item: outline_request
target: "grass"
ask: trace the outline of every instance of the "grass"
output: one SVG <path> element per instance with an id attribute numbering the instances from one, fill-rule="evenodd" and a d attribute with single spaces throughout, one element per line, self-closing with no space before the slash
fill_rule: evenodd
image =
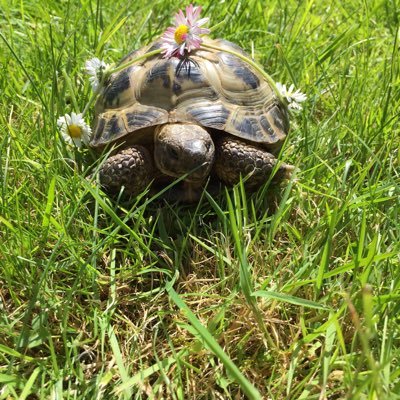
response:
<path id="1" fill-rule="evenodd" d="M 300 168 L 288 185 L 274 189 L 268 182 L 254 195 L 247 194 L 241 185 L 213 196 L 205 192 L 196 206 L 171 204 L 145 193 L 131 205 L 114 203 L 84 178 L 94 169 L 87 154 L 74 154 L 62 144 L 55 124 L 58 116 L 73 110 L 74 98 L 81 111 L 90 98 L 90 87 L 82 69 L 85 60 L 96 55 L 110 63 L 159 36 L 169 24 L 171 15 L 185 3 L 168 1 L 68 1 L 0 0 L 0 162 L 0 399 L 241 399 L 398 399 L 400 391 L 399 263 L 400 243 L 399 213 L 400 5 L 397 0 L 297 1 L 256 0 L 202 3 L 213 25 L 225 20 L 212 35 L 232 40 L 248 50 L 275 80 L 294 84 L 309 95 L 305 110 L 292 118 L 292 130 L 280 158 Z"/>

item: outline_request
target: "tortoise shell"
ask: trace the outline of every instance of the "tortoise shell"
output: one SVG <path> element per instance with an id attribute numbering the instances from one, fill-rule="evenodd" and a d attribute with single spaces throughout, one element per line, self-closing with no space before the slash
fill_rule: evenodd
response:
<path id="1" fill-rule="evenodd" d="M 201 48 L 191 53 L 189 59 L 181 60 L 175 57 L 164 59 L 160 54 L 140 61 L 122 70 L 111 75 L 96 103 L 95 110 L 94 134 L 91 140 L 91 146 L 96 148 L 136 134 L 144 128 L 170 123 L 196 123 L 201 126 L 223 131 L 248 141 L 258 143 L 270 149 L 280 148 L 286 136 L 289 126 L 287 108 L 282 104 L 266 79 L 243 60 L 223 50 L 228 49 L 250 57 L 238 46 L 225 40 L 213 40 L 205 38 L 205 42 L 220 47 L 220 51 Z M 128 54 L 120 63 L 126 63 L 134 58 L 161 47 L 161 41 Z"/>

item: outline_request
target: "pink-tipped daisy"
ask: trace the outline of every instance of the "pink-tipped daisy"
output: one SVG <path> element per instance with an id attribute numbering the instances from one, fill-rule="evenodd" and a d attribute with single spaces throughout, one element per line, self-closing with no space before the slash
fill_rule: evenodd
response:
<path id="1" fill-rule="evenodd" d="M 200 28 L 209 21 L 209 18 L 205 18 L 199 19 L 201 8 L 200 6 L 195 7 L 191 3 L 186 9 L 186 17 L 181 9 L 175 16 L 175 25 L 167 29 L 162 36 L 162 46 L 164 58 L 169 58 L 173 56 L 183 56 L 185 52 L 190 53 L 192 50 L 200 48 L 202 41 L 201 35 L 207 34 L 211 31 L 206 28 Z"/>
<path id="2" fill-rule="evenodd" d="M 91 133 L 91 129 L 85 122 L 81 113 L 77 114 L 72 111 L 71 115 L 67 114 L 58 118 L 57 124 L 61 131 L 62 136 L 65 142 L 70 145 L 74 145 L 79 148 L 82 147 L 82 143 L 87 144 L 89 141 L 89 137 Z"/>

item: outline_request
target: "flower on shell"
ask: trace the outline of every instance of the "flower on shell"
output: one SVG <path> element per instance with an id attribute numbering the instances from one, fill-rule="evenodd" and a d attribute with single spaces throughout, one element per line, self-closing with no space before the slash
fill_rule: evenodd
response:
<path id="1" fill-rule="evenodd" d="M 67 114 L 58 118 L 57 124 L 61 131 L 62 136 L 65 142 L 70 145 L 74 145 L 79 148 L 82 147 L 82 143 L 87 144 L 91 133 L 91 129 L 85 122 L 81 113 L 77 114 L 72 111 L 71 115 Z"/>
<path id="2" fill-rule="evenodd" d="M 175 22 L 174 26 L 168 28 L 164 33 L 162 37 L 162 51 L 164 58 L 169 58 L 173 56 L 184 56 L 185 52 L 190 53 L 192 50 L 200 48 L 202 41 L 201 35 L 207 34 L 211 31 L 207 28 L 200 28 L 209 21 L 209 18 L 199 18 L 202 8 L 199 6 L 194 7 L 191 3 L 186 9 L 186 17 L 181 9 L 175 16 Z"/>
<path id="3" fill-rule="evenodd" d="M 299 90 L 294 91 L 295 87 L 292 83 L 288 89 L 287 89 L 286 85 L 276 81 L 275 85 L 281 95 L 288 103 L 288 108 L 291 109 L 301 110 L 302 108 L 303 107 L 299 104 L 303 102 L 307 99 L 307 96 Z"/>
<path id="4" fill-rule="evenodd" d="M 85 71 L 89 76 L 89 80 L 92 86 L 92 90 L 96 92 L 99 88 L 104 73 L 110 66 L 103 61 L 95 57 L 95 58 L 90 59 L 85 62 Z"/>

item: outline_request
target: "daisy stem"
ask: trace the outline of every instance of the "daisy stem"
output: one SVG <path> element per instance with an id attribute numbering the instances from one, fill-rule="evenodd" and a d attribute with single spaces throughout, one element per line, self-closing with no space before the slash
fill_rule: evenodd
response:
<path id="1" fill-rule="evenodd" d="M 201 45 L 204 48 L 215 50 L 223 51 L 224 52 L 229 53 L 239 58 L 251 66 L 257 71 L 262 74 L 271 86 L 279 100 L 284 104 L 286 103 L 280 93 L 275 84 L 275 82 L 271 76 L 257 63 L 251 59 L 235 51 L 226 48 L 222 48 L 209 44 L 203 42 Z"/>
<path id="2" fill-rule="evenodd" d="M 100 91 L 100 89 L 97 89 L 90 98 L 83 111 L 82 112 L 82 118 L 84 118 L 84 117 L 93 103 L 97 98 Z"/>
<path id="3" fill-rule="evenodd" d="M 70 78 L 66 72 L 65 69 L 62 69 L 62 74 L 66 83 L 68 89 L 70 93 L 74 109 L 77 113 L 79 113 L 79 109 L 78 105 L 74 92 L 72 85 L 71 79 Z"/>
<path id="4" fill-rule="evenodd" d="M 122 64 L 118 66 L 113 69 L 110 69 L 108 76 L 111 74 L 118 72 L 126 68 L 143 59 L 145 59 L 161 53 L 162 49 L 158 49 L 144 54 L 133 59 L 126 63 Z"/>
<path id="5" fill-rule="evenodd" d="M 213 32 L 214 31 L 225 23 L 227 19 L 227 16 L 226 18 L 215 25 L 209 28 L 210 32 Z"/>

